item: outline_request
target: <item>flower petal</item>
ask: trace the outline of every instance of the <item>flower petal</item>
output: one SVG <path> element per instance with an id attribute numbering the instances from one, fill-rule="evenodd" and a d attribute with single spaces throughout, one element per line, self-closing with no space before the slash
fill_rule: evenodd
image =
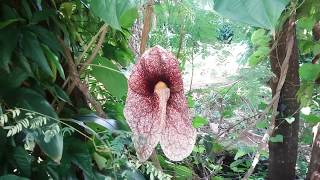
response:
<path id="1" fill-rule="evenodd" d="M 148 49 L 141 57 L 135 66 L 131 75 L 128 83 L 130 88 L 137 93 L 145 96 L 152 95 L 154 88 L 155 84 L 161 81 L 165 82 L 168 86 L 170 88 L 170 92 L 174 93 L 175 92 L 179 92 L 183 90 L 183 83 L 179 67 L 179 63 L 173 54 L 159 46 L 155 46 L 155 47 Z"/>
<path id="2" fill-rule="evenodd" d="M 124 114 L 129 125 L 133 133 L 132 139 L 136 150 L 137 155 L 140 161 L 146 161 L 150 156 L 153 150 L 159 142 L 160 136 L 164 126 L 164 118 L 160 119 L 161 115 L 166 112 L 162 112 L 159 104 L 159 100 L 156 96 L 152 96 L 148 97 L 142 96 L 129 89 L 128 91 L 128 95 L 126 103 L 124 110 Z M 166 104 L 163 106 L 166 107 Z"/>
<path id="3" fill-rule="evenodd" d="M 170 160 L 175 161 L 180 161 L 187 157 L 191 153 L 195 143 L 196 139 L 196 130 L 192 126 L 189 115 L 187 103 L 185 98 L 183 92 L 177 93 L 172 94 L 168 103 L 167 110 L 167 116 L 164 129 L 161 135 L 160 142 L 161 147 L 164 153 Z"/>
<path id="4" fill-rule="evenodd" d="M 147 76 L 145 73 L 144 69 L 143 69 L 141 61 L 139 61 L 134 67 L 128 81 L 129 89 L 130 90 L 134 91 L 134 92 L 144 96 L 151 96 L 152 91 L 150 90 L 148 79 L 145 77 Z"/>
<path id="5" fill-rule="evenodd" d="M 162 80 L 167 81 L 171 94 L 172 93 L 179 92 L 183 90 L 183 83 L 179 67 L 179 63 L 175 56 L 172 53 L 157 45 L 157 46 L 154 47 L 149 49 L 141 58 L 144 59 L 145 69 L 145 70 L 150 73 L 154 75 L 152 76 L 157 76 L 158 72 L 160 74 L 160 78 L 165 78 Z"/>

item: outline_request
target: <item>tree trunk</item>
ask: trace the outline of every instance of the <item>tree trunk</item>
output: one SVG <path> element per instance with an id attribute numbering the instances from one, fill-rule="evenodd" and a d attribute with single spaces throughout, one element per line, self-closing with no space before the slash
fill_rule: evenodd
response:
<path id="1" fill-rule="evenodd" d="M 299 121 L 299 105 L 296 98 L 296 93 L 299 87 L 299 76 L 298 72 L 299 66 L 298 57 L 298 52 L 295 35 L 295 29 L 294 24 L 287 21 L 283 26 L 281 31 L 276 34 L 276 37 L 270 54 L 271 66 L 272 72 L 277 76 L 276 81 L 280 78 L 281 67 L 286 55 L 289 37 L 294 36 L 292 53 L 290 55 L 288 71 L 284 84 L 281 90 L 277 111 L 278 111 L 275 122 L 275 128 L 272 134 L 272 137 L 279 135 L 283 135 L 283 142 L 269 142 L 269 166 L 268 179 L 275 180 L 291 180 L 295 179 L 295 169 L 297 156 Z M 273 82 L 271 87 L 273 96 L 275 96 L 277 84 L 279 82 L 274 82 Z M 290 124 L 284 119 L 290 117 L 294 117 L 295 121 Z"/>
<path id="2" fill-rule="evenodd" d="M 307 178 L 306 178 L 307 180 L 311 179 L 312 175 L 313 175 L 314 178 L 317 175 L 315 174 L 320 174 L 320 125 L 318 125 L 315 139 L 314 139 L 312 151 L 311 158 L 308 171 Z M 320 177 L 318 177 L 319 178 L 320 180 Z"/>

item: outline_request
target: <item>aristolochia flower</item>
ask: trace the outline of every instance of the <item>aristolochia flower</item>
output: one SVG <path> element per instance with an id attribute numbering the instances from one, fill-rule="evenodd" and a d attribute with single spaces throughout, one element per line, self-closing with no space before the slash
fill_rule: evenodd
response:
<path id="1" fill-rule="evenodd" d="M 139 60 L 135 66 L 128 82 L 129 85 L 128 94 L 124 111 L 124 114 L 133 133 L 133 141 L 139 160 L 143 162 L 147 160 L 159 142 L 164 153 L 170 160 L 179 161 L 188 156 L 191 152 L 195 143 L 196 135 L 196 131 L 192 126 L 190 118 L 186 99 L 184 94 L 183 83 L 178 62 L 172 54 L 158 45 L 146 51 Z"/>

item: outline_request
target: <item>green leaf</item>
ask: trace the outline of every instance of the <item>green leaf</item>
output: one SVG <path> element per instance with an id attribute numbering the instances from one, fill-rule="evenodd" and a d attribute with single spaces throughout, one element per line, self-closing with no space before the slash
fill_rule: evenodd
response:
<path id="1" fill-rule="evenodd" d="M 29 76 L 34 77 L 34 74 L 28 61 L 26 57 L 25 56 L 24 57 L 22 53 L 18 53 L 17 64 L 17 66 L 21 67 Z"/>
<path id="2" fill-rule="evenodd" d="M 0 75 L 1 73 L 0 80 L 0 84 L 5 84 L 5 86 L 1 87 L 0 90 L 0 96 L 6 96 L 6 93 L 11 93 L 12 89 L 19 87 L 22 83 L 24 81 L 28 78 L 28 74 L 22 69 L 18 67 L 14 67 L 16 68 L 13 68 L 11 73 L 9 73 L 1 69 L 0 70 Z"/>
<path id="3" fill-rule="evenodd" d="M 4 97 L 5 101 L 10 105 L 14 107 L 17 107 L 26 109 L 40 113 L 46 115 L 55 119 L 59 119 L 56 113 L 47 100 L 42 96 L 36 92 L 31 89 L 23 88 L 15 88 L 17 89 L 13 90 Z M 46 154 L 52 159 L 57 162 L 59 162 L 62 156 L 63 144 L 63 139 L 62 135 L 58 134 L 52 138 L 51 139 L 49 143 L 44 142 L 44 138 L 43 133 L 37 133 L 40 135 L 35 137 L 37 143 L 45 154 Z M 54 120 L 48 119 L 49 123 L 46 124 L 49 125 Z"/>
<path id="4" fill-rule="evenodd" d="M 54 85 L 50 85 L 47 87 L 48 89 L 51 93 L 52 94 L 56 97 L 65 102 L 71 103 L 71 101 L 69 97 L 65 91 L 59 86 L 55 84 Z"/>
<path id="5" fill-rule="evenodd" d="M 198 146 L 194 146 L 193 152 L 200 153 L 201 154 L 205 152 L 205 150 L 206 150 L 204 145 L 196 145 Z"/>
<path id="6" fill-rule="evenodd" d="M 29 154 L 27 152 L 23 147 L 19 146 L 15 148 L 14 147 L 13 157 L 19 169 L 23 176 L 30 177 L 31 173 L 31 168 L 32 156 Z"/>
<path id="7" fill-rule="evenodd" d="M 1 18 L 2 20 L 9 19 L 15 19 L 19 18 L 17 13 L 15 9 L 13 8 L 12 8 L 5 3 L 1 3 L 0 10 L 1 14 Z"/>
<path id="8" fill-rule="evenodd" d="M 21 177 L 11 174 L 6 174 L 8 175 L 0 176 L 0 180 L 28 180 L 28 178 Z"/>
<path id="9" fill-rule="evenodd" d="M 108 115 L 108 117 L 118 120 L 122 121 L 126 119 L 125 118 L 123 114 L 124 106 L 124 104 L 120 102 L 108 102 L 104 104 L 104 108 L 106 112 Z"/>
<path id="10" fill-rule="evenodd" d="M 138 16 L 138 12 L 136 7 L 132 8 L 131 8 L 124 12 L 120 17 L 120 23 L 122 27 L 127 28 L 131 28 Z M 123 1 L 122 2 L 126 2 L 127 1 Z M 119 1 L 117 2 L 121 2 L 121 1 Z"/>
<path id="11" fill-rule="evenodd" d="M 117 1 L 117 15 L 119 18 L 120 25 L 125 28 L 129 28 L 131 27 L 138 16 L 138 11 L 137 6 L 134 0 L 129 0 L 125 1 Z"/>
<path id="12" fill-rule="evenodd" d="M 101 170 L 102 170 L 106 168 L 106 164 L 108 161 L 102 156 L 95 152 L 94 151 L 93 158 L 95 161 L 100 171 Z"/>
<path id="13" fill-rule="evenodd" d="M 10 19 L 3 21 L 0 22 L 0 29 L 2 29 L 6 27 L 11 24 L 15 23 L 16 22 L 23 21 L 23 19 L 19 18 L 15 18 L 17 19 Z"/>
<path id="14" fill-rule="evenodd" d="M 310 40 L 300 39 L 298 44 L 299 48 L 299 51 L 300 49 L 302 55 L 305 55 L 312 52 L 313 45 L 314 43 Z"/>
<path id="15" fill-rule="evenodd" d="M 53 118 L 57 119 L 58 117 L 56 113 L 48 101 L 41 95 L 36 92 L 30 88 L 15 88 L 17 89 L 13 90 L 3 98 L 7 101 L 6 102 L 13 106 L 24 108 L 33 111 L 46 115 Z"/>
<path id="16" fill-rule="evenodd" d="M 196 26 L 192 28 L 192 31 L 197 33 L 197 35 L 201 42 L 207 43 L 211 43 L 215 41 L 217 36 L 217 33 L 216 28 L 214 23 L 210 22 L 208 22 L 208 20 L 210 17 L 209 18 L 207 14 L 204 15 L 200 14 L 196 16 L 196 22 L 197 22 Z"/>
<path id="17" fill-rule="evenodd" d="M 224 149 L 222 145 L 220 143 L 214 142 L 212 145 L 212 151 L 215 153 L 221 153 Z"/>
<path id="18" fill-rule="evenodd" d="M 258 106 L 258 109 L 261 110 L 265 110 L 265 108 L 266 108 L 268 104 L 264 102 L 260 102 Z"/>
<path id="19" fill-rule="evenodd" d="M 195 105 L 195 101 L 194 101 L 192 96 L 190 95 L 188 95 L 187 98 L 189 108 L 193 108 Z"/>
<path id="20" fill-rule="evenodd" d="M 258 121 L 256 125 L 257 128 L 263 129 L 267 127 L 268 125 L 268 124 L 267 120 L 261 120 L 263 121 Z"/>
<path id="21" fill-rule="evenodd" d="M 320 116 L 312 114 L 308 115 L 304 115 L 303 118 L 307 123 L 319 123 L 320 121 Z"/>
<path id="22" fill-rule="evenodd" d="M 316 55 L 320 53 L 320 43 L 316 43 L 313 47 L 313 54 Z"/>
<path id="23" fill-rule="evenodd" d="M 244 160 L 240 159 L 241 160 L 237 160 L 231 163 L 230 166 L 231 170 L 233 170 L 235 172 L 245 172 L 245 168 L 243 167 L 242 167 Z"/>
<path id="24" fill-rule="evenodd" d="M 249 65 L 251 66 L 255 66 L 261 62 L 262 60 L 266 59 L 268 55 L 270 50 L 269 47 L 259 47 L 249 58 Z"/>
<path id="25" fill-rule="evenodd" d="M 189 168 L 185 166 L 180 165 L 176 165 L 175 167 L 174 165 L 174 170 L 176 174 L 177 177 L 180 178 L 188 178 L 192 177 L 193 171 Z"/>
<path id="26" fill-rule="evenodd" d="M 28 31 L 29 30 L 38 36 L 40 41 L 44 44 L 46 44 L 50 49 L 51 50 L 55 52 L 56 54 L 60 52 L 62 55 L 63 53 L 63 51 L 61 46 L 55 34 L 52 32 L 38 25 L 36 25 L 28 27 Z"/>
<path id="27" fill-rule="evenodd" d="M 63 68 L 58 59 L 58 58 L 47 46 L 43 45 L 42 45 L 44 52 L 47 58 L 50 63 L 50 64 L 54 65 L 54 67 L 58 70 L 60 77 L 64 80 L 65 80 L 65 76 Z"/>
<path id="28" fill-rule="evenodd" d="M 138 170 L 125 170 L 123 173 L 127 179 L 138 180 L 146 180 L 143 174 Z"/>
<path id="29" fill-rule="evenodd" d="M 62 100 L 66 102 L 72 103 L 71 102 L 71 101 L 68 95 L 60 86 L 56 85 L 54 85 L 54 87 L 57 97 Z"/>
<path id="30" fill-rule="evenodd" d="M 65 142 L 65 148 L 66 146 L 65 152 L 64 152 L 66 156 L 70 157 L 72 162 L 73 163 L 81 169 L 82 169 L 85 174 L 90 178 L 88 179 L 93 179 L 94 173 L 93 175 L 92 166 L 92 159 L 88 149 L 85 143 L 84 142 L 79 140 L 80 139 L 72 138 L 67 138 Z"/>
<path id="31" fill-rule="evenodd" d="M 303 129 L 300 141 L 303 141 L 301 142 L 308 145 L 312 145 L 313 141 L 313 136 L 312 129 L 310 128 L 306 128 L 304 129 Z"/>
<path id="32" fill-rule="evenodd" d="M 41 69 L 44 72 L 48 75 L 52 76 L 52 72 L 42 49 L 38 40 L 34 33 L 33 33 L 29 31 L 23 31 L 22 34 L 23 34 L 22 47 L 24 55 L 29 58 L 37 64 Z"/>
<path id="33" fill-rule="evenodd" d="M 127 28 L 131 27 L 134 21 L 137 17 L 138 15 L 136 6 L 135 1 L 129 0 L 125 1 L 109 0 L 92 0 L 90 6 L 92 11 L 95 15 L 99 17 L 109 25 L 114 28 L 120 30 L 121 26 Z"/>
<path id="34" fill-rule="evenodd" d="M 119 21 L 117 15 L 117 1 L 115 0 L 92 0 L 90 6 L 91 9 L 94 14 L 99 17 L 106 23 L 112 27 L 119 30 L 120 29 L 121 29 Z"/>
<path id="35" fill-rule="evenodd" d="M 263 29 L 259 29 L 255 31 L 254 31 L 251 37 L 251 42 L 256 46 L 261 46 L 268 47 L 269 37 L 266 33 L 267 32 Z"/>
<path id="36" fill-rule="evenodd" d="M 35 138 L 36 143 L 40 146 L 41 150 L 54 161 L 59 164 L 62 157 L 63 151 L 63 136 L 60 134 L 58 134 L 52 137 L 49 142 L 45 142 L 43 133 L 39 132 L 40 135 L 36 137 Z"/>
<path id="37" fill-rule="evenodd" d="M 18 38 L 20 33 L 20 30 L 19 29 L 11 28 L 0 29 L 0 67 L 6 69 L 4 70 L 9 71 L 8 63 L 10 62 L 12 54 L 18 42 Z"/>
<path id="38" fill-rule="evenodd" d="M 193 119 L 192 124 L 194 128 L 199 128 L 203 126 L 208 124 L 209 122 L 207 119 L 199 116 L 197 116 Z"/>
<path id="39" fill-rule="evenodd" d="M 314 64 L 306 63 L 302 65 L 299 69 L 299 74 L 301 79 L 305 81 L 312 81 L 316 80 L 319 75 L 320 71 L 320 65 L 318 64 Z"/>
<path id="40" fill-rule="evenodd" d="M 269 138 L 270 141 L 274 143 L 281 142 L 283 142 L 283 135 L 277 134 L 276 136 L 272 137 Z"/>
<path id="41" fill-rule="evenodd" d="M 222 15 L 230 18 L 237 21 L 249 24 L 253 26 L 259 27 L 267 29 L 274 30 L 277 24 L 277 22 L 282 12 L 286 7 L 290 0 L 215 0 L 214 7 L 215 10 Z"/>
<path id="42" fill-rule="evenodd" d="M 91 161 L 92 163 L 91 157 L 89 153 L 90 152 L 83 152 L 85 153 L 80 153 L 74 154 L 72 158 L 72 162 L 77 165 L 77 166 L 83 170 L 86 175 L 92 178 L 94 176 L 92 170 L 92 165 Z M 78 147 L 73 147 L 76 148 Z"/>
<path id="43" fill-rule="evenodd" d="M 307 82 L 305 83 L 301 83 L 300 87 L 296 95 L 297 95 L 297 97 L 302 107 L 305 106 L 309 106 L 310 102 L 311 102 L 314 90 L 315 85 L 313 83 Z"/>
<path id="44" fill-rule="evenodd" d="M 22 6 L 21 11 L 23 16 L 29 20 L 31 20 L 32 14 L 32 13 L 31 9 L 27 0 L 21 0 L 21 4 Z"/>
<path id="45" fill-rule="evenodd" d="M 312 30 L 314 23 L 315 25 L 316 20 L 311 16 L 309 17 L 303 17 L 297 20 L 297 27 L 303 29 L 310 30 L 308 31 Z"/>
<path id="46" fill-rule="evenodd" d="M 224 178 L 220 176 L 215 176 L 210 179 L 212 180 L 224 180 Z"/>
<path id="47" fill-rule="evenodd" d="M 234 158 L 234 160 L 238 160 L 239 158 L 244 156 L 248 154 L 249 153 L 253 152 L 253 149 L 251 148 L 245 147 L 241 147 L 243 148 L 239 148 Z"/>
<path id="48" fill-rule="evenodd" d="M 224 118 L 228 118 L 233 117 L 231 116 L 235 113 L 233 113 L 233 109 L 229 108 L 228 108 L 224 110 L 222 114 Z"/>
<path id="49" fill-rule="evenodd" d="M 35 12 L 32 17 L 31 22 L 32 23 L 36 24 L 40 22 L 48 19 L 49 17 L 54 16 L 55 16 L 55 10 L 53 9 L 45 9 L 47 10 L 37 11 Z"/>
<path id="50" fill-rule="evenodd" d="M 134 56 L 131 50 L 125 45 L 120 44 L 114 45 L 109 43 L 105 43 L 102 49 L 103 51 L 103 56 L 109 59 L 115 60 L 117 62 L 122 66 L 125 67 L 134 59 Z"/>
<path id="51" fill-rule="evenodd" d="M 127 84 L 127 80 L 125 76 L 120 72 L 116 65 L 115 65 L 109 60 L 103 57 L 99 57 L 95 59 L 93 63 L 95 64 L 92 68 L 91 74 L 95 77 L 97 81 L 101 82 L 108 91 L 114 96 L 118 98 L 121 98 L 127 94 L 128 85 Z"/>

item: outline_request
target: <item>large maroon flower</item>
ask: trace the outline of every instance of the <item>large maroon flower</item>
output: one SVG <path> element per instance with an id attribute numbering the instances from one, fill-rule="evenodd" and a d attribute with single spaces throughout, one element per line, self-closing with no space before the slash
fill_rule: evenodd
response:
<path id="1" fill-rule="evenodd" d="M 187 103 L 184 94 L 182 77 L 179 68 L 178 62 L 172 54 L 159 46 L 155 46 L 144 53 L 135 66 L 128 82 L 129 85 L 128 94 L 124 111 L 124 114 L 133 133 L 132 137 L 137 154 L 140 161 L 146 161 L 150 156 L 153 150 L 159 142 L 164 153 L 170 160 L 179 161 L 188 156 L 191 152 L 195 143 L 196 136 L 196 132 L 191 123 Z"/>

